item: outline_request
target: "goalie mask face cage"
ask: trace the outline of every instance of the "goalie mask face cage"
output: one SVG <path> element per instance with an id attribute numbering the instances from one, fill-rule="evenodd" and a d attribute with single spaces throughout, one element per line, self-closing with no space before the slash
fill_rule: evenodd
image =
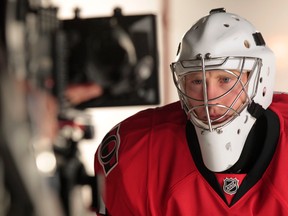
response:
<path id="1" fill-rule="evenodd" d="M 251 99 L 256 95 L 256 88 L 248 88 L 257 84 L 259 81 L 259 72 L 261 68 L 261 59 L 249 57 L 237 57 L 205 58 L 201 55 L 198 55 L 196 59 L 180 61 L 171 64 L 171 68 L 173 72 L 173 78 L 185 111 L 188 115 L 193 124 L 202 129 L 210 131 L 220 129 L 238 116 L 239 116 L 241 111 L 251 103 Z M 215 85 L 212 87 L 208 86 L 210 85 Z"/>

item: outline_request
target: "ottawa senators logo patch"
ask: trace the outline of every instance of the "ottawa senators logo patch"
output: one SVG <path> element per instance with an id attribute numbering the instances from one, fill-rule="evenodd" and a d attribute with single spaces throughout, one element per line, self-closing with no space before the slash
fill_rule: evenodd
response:
<path id="1" fill-rule="evenodd" d="M 118 163 L 118 152 L 120 144 L 120 139 L 119 132 L 120 124 L 119 124 L 113 128 L 104 138 L 99 148 L 98 155 L 98 159 L 103 168 L 104 171 L 106 176 L 113 170 Z"/>
<path id="2" fill-rule="evenodd" d="M 230 195 L 236 194 L 236 193 L 239 188 L 239 180 L 236 178 L 225 178 L 224 181 L 223 188 L 224 192 Z"/>

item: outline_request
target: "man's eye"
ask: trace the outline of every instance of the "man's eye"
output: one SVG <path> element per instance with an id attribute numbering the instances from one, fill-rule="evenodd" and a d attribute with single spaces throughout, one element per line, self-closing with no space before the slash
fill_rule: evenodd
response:
<path id="1" fill-rule="evenodd" d="M 229 83 L 232 79 L 229 77 L 222 77 L 221 79 L 220 77 L 220 82 L 223 83 Z"/>
<path id="2" fill-rule="evenodd" d="M 202 80 L 192 80 L 192 84 L 197 85 L 202 84 Z"/>

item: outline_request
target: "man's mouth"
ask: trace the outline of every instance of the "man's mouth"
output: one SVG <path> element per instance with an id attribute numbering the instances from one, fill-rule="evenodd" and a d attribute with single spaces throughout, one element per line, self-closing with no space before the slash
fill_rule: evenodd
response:
<path id="1" fill-rule="evenodd" d="M 221 123 L 225 121 L 231 117 L 230 115 L 226 115 L 222 114 L 224 115 L 210 115 L 210 119 L 212 124 L 217 124 Z M 203 122 L 208 123 L 208 117 L 205 115 L 204 119 L 203 117 L 202 120 Z"/>

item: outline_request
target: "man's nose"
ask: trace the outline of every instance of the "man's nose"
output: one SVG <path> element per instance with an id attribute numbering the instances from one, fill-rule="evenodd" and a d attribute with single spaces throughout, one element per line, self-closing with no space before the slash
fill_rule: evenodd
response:
<path id="1" fill-rule="evenodd" d="M 215 85 L 211 82 L 207 82 L 206 85 L 207 96 L 208 100 L 211 100 L 217 98 L 219 95 L 219 91 Z"/>

